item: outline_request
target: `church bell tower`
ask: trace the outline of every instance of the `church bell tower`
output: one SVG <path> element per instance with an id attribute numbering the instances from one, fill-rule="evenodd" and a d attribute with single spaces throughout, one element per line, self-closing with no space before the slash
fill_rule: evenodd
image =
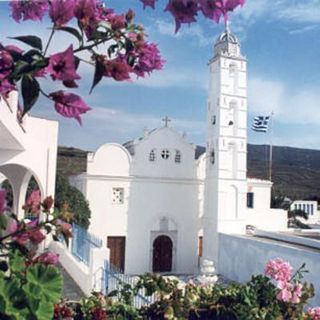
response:
<path id="1" fill-rule="evenodd" d="M 247 61 L 241 53 L 239 41 L 227 26 L 225 31 L 218 38 L 214 46 L 214 56 L 209 62 L 209 75 L 210 73 L 207 114 L 206 173 L 203 224 L 203 258 L 215 261 L 217 265 L 219 243 L 218 245 L 218 232 L 240 234 L 245 232 L 246 206 L 247 181 Z"/>

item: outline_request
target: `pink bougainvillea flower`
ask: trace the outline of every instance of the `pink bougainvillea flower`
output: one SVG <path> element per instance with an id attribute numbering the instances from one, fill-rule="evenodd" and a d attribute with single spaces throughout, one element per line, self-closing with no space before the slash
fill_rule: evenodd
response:
<path id="1" fill-rule="evenodd" d="M 9 97 L 9 93 L 17 88 L 16 87 L 16 86 L 9 81 L 10 80 L 5 79 L 4 80 L 0 80 L 0 96 L 7 98 Z"/>
<path id="2" fill-rule="evenodd" d="M 21 233 L 14 237 L 13 240 L 15 240 L 19 245 L 23 246 L 27 244 L 29 242 L 30 234 L 29 232 L 23 232 L 25 233 Z"/>
<path id="3" fill-rule="evenodd" d="M 241 5 L 242 6 L 244 5 L 246 0 L 223 0 L 223 3 L 226 11 L 230 11 L 234 10 L 237 6 Z"/>
<path id="4" fill-rule="evenodd" d="M 6 200 L 6 194 L 7 194 L 6 190 L 2 189 L 0 189 L 0 213 L 6 212 L 5 211 L 7 207 Z"/>
<path id="5" fill-rule="evenodd" d="M 32 243 L 36 245 L 41 243 L 45 238 L 45 236 L 40 230 L 36 230 L 34 231 L 30 231 L 29 234 L 29 238 Z"/>
<path id="6" fill-rule="evenodd" d="M 110 60 L 105 60 L 104 67 L 105 65 L 105 70 L 104 75 L 107 77 L 111 77 L 115 80 L 117 81 L 121 81 L 130 80 L 130 72 L 132 72 L 132 68 L 126 62 L 123 57 L 119 56 L 117 58 Z"/>
<path id="7" fill-rule="evenodd" d="M 73 0 L 54 0 L 50 2 L 50 6 L 49 13 L 51 19 L 54 24 L 54 25 L 59 27 L 63 26 L 71 20 L 74 16 L 74 11 L 77 1 Z"/>
<path id="8" fill-rule="evenodd" d="M 56 265 L 58 263 L 59 259 L 59 255 L 56 254 L 52 252 L 45 252 L 36 258 L 36 262 L 42 263 L 48 265 Z"/>
<path id="9" fill-rule="evenodd" d="M 320 320 L 320 307 L 316 307 L 312 308 L 309 308 L 307 311 L 307 316 L 309 316 L 311 320 Z"/>
<path id="10" fill-rule="evenodd" d="M 14 220 L 12 220 L 9 224 L 7 228 L 7 230 L 9 234 L 15 233 L 18 229 L 18 225 L 16 221 Z"/>
<path id="11" fill-rule="evenodd" d="M 161 70 L 163 67 L 165 61 L 161 58 L 159 49 L 158 48 L 156 44 L 146 42 L 139 50 L 139 59 L 137 64 L 134 68 L 134 72 L 139 76 L 144 77 L 145 73 L 149 73 L 153 71 L 154 70 Z"/>
<path id="12" fill-rule="evenodd" d="M 50 97 L 54 100 L 55 104 L 55 108 L 58 113 L 65 117 L 71 118 L 75 118 L 81 125 L 81 120 L 80 115 L 87 112 L 88 111 L 92 109 L 77 95 L 60 90 L 61 91 L 57 91 L 50 94 Z"/>
<path id="13" fill-rule="evenodd" d="M 118 30 L 123 29 L 126 25 L 126 20 L 125 15 L 110 15 L 108 19 L 108 23 L 109 22 L 112 29 L 114 30 Z"/>
<path id="14" fill-rule="evenodd" d="M 219 22 L 222 15 L 224 15 L 224 9 L 222 1 L 218 0 L 219 1 L 213 0 L 199 0 L 200 9 L 205 17 L 206 17 L 213 20 L 218 23 Z"/>
<path id="15" fill-rule="evenodd" d="M 198 8 L 198 1 L 196 0 L 169 0 L 169 1 L 164 11 L 168 11 L 174 16 L 176 24 L 176 33 L 180 28 L 181 24 L 187 23 L 191 23 L 196 21 L 196 19 Z"/>
<path id="16" fill-rule="evenodd" d="M 22 54 L 23 52 L 24 51 L 20 48 L 14 45 L 7 45 L 6 47 L 5 45 L 5 51 L 6 49 L 9 53 L 13 53 Z"/>
<path id="17" fill-rule="evenodd" d="M 155 4 L 156 0 L 140 0 L 143 4 L 144 8 L 146 8 L 148 6 L 154 9 L 155 8 Z"/>
<path id="18" fill-rule="evenodd" d="M 11 72 L 13 67 L 13 59 L 9 52 L 5 50 L 0 50 L 0 80 L 2 80 L 8 76 Z"/>
<path id="19" fill-rule="evenodd" d="M 75 63 L 75 59 L 73 53 L 73 47 L 71 44 L 68 49 L 66 51 L 52 55 L 51 55 L 49 60 L 49 64 L 46 69 L 46 70 L 51 76 L 53 80 L 72 81 L 82 78 L 76 73 Z"/>
<path id="20" fill-rule="evenodd" d="M 291 265 L 287 262 L 280 258 L 278 258 L 273 260 L 269 260 L 266 266 L 265 271 L 265 275 L 269 276 L 277 281 L 281 281 L 288 282 L 290 279 L 292 275 L 292 269 Z"/>
<path id="21" fill-rule="evenodd" d="M 35 77 L 46 78 L 47 72 L 47 68 L 45 67 L 41 69 L 38 69 L 40 70 L 34 72 L 33 75 Z"/>
<path id="22" fill-rule="evenodd" d="M 49 212 L 51 209 L 54 203 L 54 201 L 52 197 L 53 196 L 48 196 L 50 197 L 46 197 L 43 202 L 42 205 L 43 209 L 45 212 Z"/>
<path id="23" fill-rule="evenodd" d="M 76 17 L 79 21 L 82 26 L 87 27 L 97 16 L 100 12 L 99 10 L 100 6 L 99 1 L 97 0 L 78 0 L 74 12 Z"/>
<path id="24" fill-rule="evenodd" d="M 20 22 L 21 19 L 26 20 L 34 20 L 32 21 L 42 20 L 42 19 L 48 8 L 48 1 L 46 0 L 36 0 L 38 1 L 30 0 L 15 0 L 10 2 L 12 16 L 15 21 Z"/>
<path id="25" fill-rule="evenodd" d="M 40 190 L 33 190 L 27 199 L 25 204 L 23 207 L 23 209 L 30 212 L 34 214 L 38 214 L 40 212 L 41 196 Z"/>
<path id="26" fill-rule="evenodd" d="M 243 6 L 245 4 L 245 0 L 223 0 L 223 4 L 224 18 L 226 22 L 228 19 L 228 13 L 229 11 L 233 11 L 236 7 L 240 5 Z"/>
<path id="27" fill-rule="evenodd" d="M 200 9 L 205 17 L 206 17 L 213 20 L 218 23 L 220 20 L 221 16 L 225 16 L 224 17 L 227 21 L 228 17 L 227 15 L 228 11 L 233 11 L 236 7 L 240 5 L 243 6 L 245 2 L 245 0 L 199 0 Z"/>
<path id="28" fill-rule="evenodd" d="M 45 238 L 45 235 L 39 230 L 30 230 L 28 231 L 27 231 L 17 235 L 18 236 L 14 237 L 14 240 L 21 245 L 25 245 L 30 242 L 35 245 L 37 245 L 41 243 Z"/>

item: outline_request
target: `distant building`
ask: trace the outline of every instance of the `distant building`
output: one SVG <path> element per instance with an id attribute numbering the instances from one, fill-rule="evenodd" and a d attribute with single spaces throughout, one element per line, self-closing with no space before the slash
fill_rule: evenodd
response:
<path id="1" fill-rule="evenodd" d="M 239 40 L 227 29 L 219 37 L 214 47 L 214 55 L 209 64 L 210 79 L 207 112 L 207 137 L 206 148 L 201 148 L 191 144 L 175 130 L 169 127 L 169 118 L 164 119 L 164 126 L 149 132 L 145 131 L 144 136 L 122 145 L 111 143 L 104 144 L 94 153 L 88 154 L 87 172 L 71 178 L 72 184 L 82 191 L 89 202 L 92 212 L 90 232 L 100 237 L 109 248 L 111 263 L 131 274 L 139 274 L 147 271 L 181 273 L 193 273 L 197 270 L 200 256 L 217 262 L 219 245 L 218 233 L 245 234 L 246 226 L 251 225 L 268 230 L 284 230 L 287 224 L 286 213 L 282 210 L 270 209 L 271 181 L 247 179 L 247 61 L 241 54 Z"/>
<path id="2" fill-rule="evenodd" d="M 296 200 L 291 204 L 290 209 L 291 210 L 301 210 L 308 214 L 308 219 L 306 220 L 303 219 L 305 223 L 310 224 L 319 224 L 320 222 L 320 213 L 318 210 L 318 205 L 317 201 L 301 200 Z"/>

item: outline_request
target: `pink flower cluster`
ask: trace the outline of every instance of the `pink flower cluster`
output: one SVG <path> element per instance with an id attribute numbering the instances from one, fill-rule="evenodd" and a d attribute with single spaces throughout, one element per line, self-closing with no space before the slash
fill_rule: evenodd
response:
<path id="1" fill-rule="evenodd" d="M 102 62 L 104 68 L 102 75 L 117 81 L 130 80 L 132 74 L 143 77 L 153 71 L 162 69 L 164 62 L 156 45 L 145 41 L 143 27 L 131 24 L 135 15 L 131 9 L 125 14 L 118 15 L 111 9 L 105 7 L 104 1 L 100 0 L 41 0 L 37 1 L 25 0 L 17 0 L 10 3 L 13 19 L 19 22 L 23 20 L 42 20 L 47 11 L 56 29 L 67 25 L 72 19 L 76 19 L 80 30 L 79 34 L 84 34 L 88 41 L 103 42 L 98 36 L 102 34 L 99 26 L 102 21 L 104 26 L 108 26 L 108 38 L 112 34 L 111 38 L 120 43 L 118 47 L 112 54 L 108 52 L 108 56 L 96 53 L 91 50 L 93 60 Z M 44 60 L 47 65 L 40 69 L 33 72 L 32 76 L 37 78 L 49 75 L 53 81 L 61 81 L 66 88 L 78 88 L 76 81 L 81 78 L 77 71 L 79 60 L 74 54 L 80 49 L 74 50 L 71 44 L 65 51 L 53 54 Z M 81 125 L 81 115 L 90 110 L 80 96 L 62 90 L 45 95 L 53 101 L 56 111 L 64 117 L 75 118 Z M 14 62 L 10 52 L 0 48 L 0 94 L 5 95 L 16 87 L 11 83 L 6 78 L 14 70 Z M 17 47 L 20 56 L 23 52 Z"/>
<path id="2" fill-rule="evenodd" d="M 229 11 L 233 11 L 239 5 L 243 6 L 245 4 L 245 0 L 169 0 L 165 10 L 171 13 L 175 19 L 176 25 L 176 30 L 177 32 L 182 24 L 195 22 L 199 11 L 206 17 L 218 23 L 223 15 L 225 22 L 228 18 L 227 14 Z M 154 9 L 156 0 L 140 0 L 144 5 L 144 7 L 150 6 Z"/>
<path id="3" fill-rule="evenodd" d="M 30 213 L 35 214 L 39 214 L 40 210 L 41 200 L 41 195 L 40 190 L 33 190 L 27 199 L 25 204 L 23 207 L 24 210 Z"/>
<path id="4" fill-rule="evenodd" d="M 307 316 L 310 317 L 311 320 L 320 320 L 320 307 L 316 307 L 312 308 L 309 308 L 307 311 Z"/>
<path id="5" fill-rule="evenodd" d="M 17 1 L 11 1 L 12 16 L 18 23 L 21 20 L 35 20 L 33 21 L 41 20 L 47 11 L 49 11 L 49 16 L 56 27 L 62 27 L 75 17 L 80 25 L 83 27 L 88 38 L 90 38 L 99 23 L 104 20 L 109 20 L 112 26 L 112 29 L 123 28 L 125 25 L 125 19 L 124 15 L 115 15 L 111 9 L 105 9 L 104 2 L 97 0 L 50 0 L 52 1 L 44 0 L 36 1 L 30 0 L 24 1 L 21 0 Z"/>
<path id="6" fill-rule="evenodd" d="M 105 56 L 100 57 L 103 61 L 104 66 L 105 70 L 104 72 L 104 76 L 113 78 L 114 80 L 118 81 L 131 80 L 131 73 L 136 75 L 139 77 L 144 77 L 145 75 L 150 73 L 154 70 L 162 70 L 165 61 L 161 58 L 160 53 L 158 48 L 155 44 L 146 42 L 138 38 L 132 42 L 135 44 L 135 48 L 130 52 L 126 55 L 120 55 L 113 59 L 109 59 Z M 135 62 L 132 67 L 128 63 L 128 59 L 132 58 Z"/>
<path id="7" fill-rule="evenodd" d="M 36 258 L 35 261 L 36 262 L 48 265 L 56 265 L 58 263 L 59 259 L 59 255 L 56 254 L 52 252 L 45 252 Z"/>
<path id="8" fill-rule="evenodd" d="M 4 97 L 8 97 L 9 92 L 10 92 L 15 89 L 15 85 L 8 79 L 8 77 L 12 71 L 14 66 L 13 59 L 8 49 L 10 49 L 11 46 L 6 47 L 2 47 L 1 43 L 0 45 L 0 95 L 3 95 Z"/>
<path id="9" fill-rule="evenodd" d="M 302 289 L 303 287 L 301 283 L 299 283 L 293 284 L 289 282 L 279 281 L 277 286 L 280 290 L 278 294 L 277 295 L 277 299 L 284 302 L 290 302 L 294 304 L 300 303 L 300 299 L 302 294 Z"/>
<path id="10" fill-rule="evenodd" d="M 38 220 L 30 221 L 27 225 L 27 230 L 21 233 L 20 233 L 13 238 L 18 244 L 22 246 L 26 246 L 27 244 L 32 243 L 33 245 L 37 245 L 41 243 L 45 238 L 45 236 L 42 232 L 41 230 L 37 229 L 38 224 Z"/>
<path id="11" fill-rule="evenodd" d="M 18 22 L 22 19 L 25 20 L 34 20 L 32 21 L 42 20 L 43 17 L 45 13 L 48 9 L 48 1 L 46 0 L 39 0 L 35 1 L 31 0 L 26 0 L 28 1 L 11 1 L 10 3 L 12 10 L 12 18 Z"/>
<path id="12" fill-rule="evenodd" d="M 276 259 L 268 261 L 266 266 L 265 269 L 265 274 L 273 279 L 277 281 L 281 281 L 286 282 L 290 281 L 290 279 L 292 275 L 292 269 L 291 265 L 287 262 L 280 258 L 276 258 Z"/>
<path id="13" fill-rule="evenodd" d="M 287 262 L 280 258 L 278 258 L 273 260 L 269 260 L 266 266 L 265 270 L 265 274 L 273 279 L 277 281 L 277 287 L 279 291 L 277 295 L 277 299 L 284 302 L 296 304 L 300 302 L 300 300 L 302 293 L 302 288 L 303 288 L 302 284 L 297 282 L 293 283 L 291 281 L 292 273 L 292 269 L 291 265 Z"/>

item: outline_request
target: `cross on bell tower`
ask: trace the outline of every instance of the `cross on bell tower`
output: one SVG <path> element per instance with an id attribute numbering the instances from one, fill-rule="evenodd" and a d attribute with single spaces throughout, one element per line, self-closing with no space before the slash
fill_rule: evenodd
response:
<path id="1" fill-rule="evenodd" d="M 169 122 L 171 122 L 171 118 L 170 120 L 168 116 L 167 116 L 161 120 L 164 122 L 164 126 L 167 127 L 168 127 Z"/>

